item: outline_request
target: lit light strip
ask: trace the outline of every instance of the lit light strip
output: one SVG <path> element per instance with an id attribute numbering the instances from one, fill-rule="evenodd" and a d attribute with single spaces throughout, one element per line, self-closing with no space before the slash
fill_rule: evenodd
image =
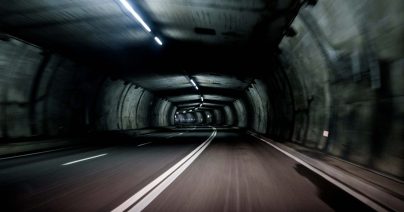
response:
<path id="1" fill-rule="evenodd" d="M 199 107 L 202 107 L 203 103 L 201 103 Z"/>
<path id="2" fill-rule="evenodd" d="M 154 39 L 159 45 L 163 45 L 162 41 L 157 37 L 155 35 Z"/>
<path id="3" fill-rule="evenodd" d="M 193 79 L 190 79 L 190 82 L 194 85 L 192 86 L 197 86 Z"/>
<path id="4" fill-rule="evenodd" d="M 198 90 L 199 90 L 198 86 L 197 85 L 193 79 L 190 79 L 190 81 L 197 91 Z"/>
<path id="5" fill-rule="evenodd" d="M 151 29 L 150 28 L 144 21 L 140 16 L 139 14 L 135 12 L 135 11 L 128 1 L 126 0 L 120 0 L 121 3 L 136 20 L 144 27 L 146 31 L 151 32 Z"/>
<path id="6" fill-rule="evenodd" d="M 204 99 L 201 95 L 201 100 L 203 103 Z"/>

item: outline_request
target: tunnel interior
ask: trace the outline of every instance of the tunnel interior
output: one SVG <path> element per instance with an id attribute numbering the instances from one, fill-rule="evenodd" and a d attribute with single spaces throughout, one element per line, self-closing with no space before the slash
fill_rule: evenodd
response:
<path id="1" fill-rule="evenodd" d="M 388 4 L 383 1 L 320 0 L 248 1 L 165 1 L 161 0 L 130 2 L 150 26 L 152 34 L 136 21 L 119 1 L 107 0 L 66 0 L 52 1 L 42 0 L 0 5 L 0 139 L 6 141 L 44 137 L 58 137 L 100 132 L 153 128 L 199 126 L 223 126 L 256 132 L 280 142 L 292 142 L 403 179 L 404 175 L 404 26 L 404 1 L 392 1 Z M 156 44 L 155 37 L 159 38 L 163 45 Z"/>

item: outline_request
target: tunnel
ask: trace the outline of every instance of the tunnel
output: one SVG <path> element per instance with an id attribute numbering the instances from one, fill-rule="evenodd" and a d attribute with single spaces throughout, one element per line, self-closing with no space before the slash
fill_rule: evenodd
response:
<path id="1" fill-rule="evenodd" d="M 247 1 L 221 0 L 57 0 L 16 0 L 0 4 L 0 197 L 6 211 L 348 211 L 404 211 L 404 1 L 400 0 L 251 0 Z"/>

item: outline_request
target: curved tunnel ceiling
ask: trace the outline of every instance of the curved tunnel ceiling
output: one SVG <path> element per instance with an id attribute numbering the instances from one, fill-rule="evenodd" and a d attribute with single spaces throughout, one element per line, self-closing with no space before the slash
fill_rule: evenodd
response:
<path id="1" fill-rule="evenodd" d="M 202 102 L 205 107 L 218 106 L 224 107 L 226 105 L 236 100 L 242 96 L 242 94 L 252 81 L 250 78 L 243 80 L 230 75 L 221 75 L 209 73 L 196 74 L 192 75 L 180 74 L 156 74 L 142 75 L 139 77 L 134 77 L 126 80 L 145 88 L 174 103 L 177 107 L 181 108 L 190 106 L 191 107 L 198 107 Z M 190 81 L 192 79 L 198 87 L 197 91 Z"/>
<path id="2" fill-rule="evenodd" d="M 7 28 L 7 32 L 44 46 L 73 49 L 108 49 L 107 51 L 136 46 L 150 45 L 153 39 L 142 28 L 139 23 L 135 22 L 118 2 L 114 0 L 62 0 L 56 1 L 42 0 L 40 1 L 18 1 L 11 4 L 4 4 L 0 6 L 2 21 L 2 26 Z M 205 1 L 197 0 L 193 1 L 177 0 L 153 0 L 151 1 L 131 1 L 135 8 L 150 26 L 163 36 L 163 40 L 175 40 L 210 43 L 246 42 L 257 27 L 258 22 L 267 20 L 271 21 L 271 33 L 267 35 L 272 42 L 277 42 L 282 35 L 282 28 L 289 22 L 287 13 L 281 13 L 277 11 L 286 11 L 297 7 L 297 1 L 290 0 L 280 1 L 263 1 L 259 0 L 243 1 Z"/>
<path id="3" fill-rule="evenodd" d="M 193 1 L 177 0 L 128 1 L 157 35 L 161 36 L 166 45 L 159 47 L 153 43 L 152 38 L 117 0 L 85 0 L 61 1 L 42 0 L 29 2 L 19 1 L 10 5 L 0 6 L 1 20 L 0 25 L 6 32 L 34 43 L 72 56 L 87 62 L 94 62 L 103 69 L 103 62 L 116 70 L 111 74 L 144 88 L 162 98 L 172 102 L 179 107 L 199 101 L 202 95 L 205 99 L 205 107 L 223 106 L 242 97 L 244 91 L 252 82 L 254 77 L 249 76 L 251 72 L 245 73 L 237 70 L 237 65 L 225 67 L 212 67 L 215 59 L 231 58 L 235 61 L 240 61 L 249 54 L 233 53 L 231 46 L 237 45 L 246 47 L 257 41 L 265 43 L 269 46 L 276 46 L 297 9 L 300 5 L 299 1 L 263 1 L 259 0 L 247 1 L 207 1 L 197 0 Z M 199 87 L 197 91 L 190 82 L 192 78 Z M 209 44 L 225 46 L 221 49 L 216 47 L 210 49 Z M 133 59 L 128 57 L 128 52 L 134 52 Z M 190 48 L 195 48 L 192 54 L 187 54 Z M 270 33 L 262 30 L 263 28 L 270 29 Z M 256 34 L 261 35 L 257 39 Z"/>
<path id="4" fill-rule="evenodd" d="M 64 54 L 75 60 L 99 69 L 101 74 L 106 72 L 113 79 L 119 79 L 125 82 L 119 99 L 132 95 L 134 99 L 141 99 L 143 94 L 131 89 L 140 88 L 171 104 L 178 110 L 188 110 L 192 109 L 225 111 L 225 106 L 243 114 L 245 93 L 265 71 L 260 69 L 260 63 L 272 62 L 256 48 L 264 45 L 270 53 L 276 48 L 290 23 L 303 3 L 297 0 L 273 1 L 252 0 L 248 1 L 182 0 L 127 1 L 153 31 L 152 35 L 135 20 L 120 0 L 62 0 L 58 1 L 40 0 L 30 2 L 18 1 L 10 5 L 0 5 L 0 25 L 3 31 L 50 50 Z M 163 40 L 163 46 L 158 46 L 153 40 L 154 34 Z M 167 104 L 155 103 L 155 107 L 167 108 Z M 171 111 L 168 109 L 161 109 L 158 113 Z M 237 102 L 241 104 L 236 108 L 232 108 Z M 251 63 L 252 59 L 258 62 Z"/>

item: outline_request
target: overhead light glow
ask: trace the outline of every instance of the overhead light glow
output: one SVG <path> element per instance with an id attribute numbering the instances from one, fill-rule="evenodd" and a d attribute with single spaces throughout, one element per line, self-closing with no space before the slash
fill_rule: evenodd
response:
<path id="1" fill-rule="evenodd" d="M 186 112 L 187 111 L 183 111 L 184 115 Z"/>
<path id="2" fill-rule="evenodd" d="M 201 103 L 199 107 L 202 107 L 203 104 Z"/>
<path id="3" fill-rule="evenodd" d="M 199 90 L 198 86 L 195 86 L 196 90 Z"/>
<path id="4" fill-rule="evenodd" d="M 203 103 L 204 99 L 201 95 L 201 100 Z"/>
<path id="5" fill-rule="evenodd" d="M 189 112 L 192 112 L 194 110 L 189 110 Z"/>
<path id="6" fill-rule="evenodd" d="M 135 19 L 140 23 L 147 32 L 151 32 L 151 30 L 150 28 L 144 21 L 140 16 L 133 8 L 127 0 L 120 0 L 121 3 Z M 160 45 L 162 45 L 161 43 Z"/>
<path id="7" fill-rule="evenodd" d="M 163 45 L 162 41 L 157 37 L 155 35 L 154 39 L 159 45 Z"/>

